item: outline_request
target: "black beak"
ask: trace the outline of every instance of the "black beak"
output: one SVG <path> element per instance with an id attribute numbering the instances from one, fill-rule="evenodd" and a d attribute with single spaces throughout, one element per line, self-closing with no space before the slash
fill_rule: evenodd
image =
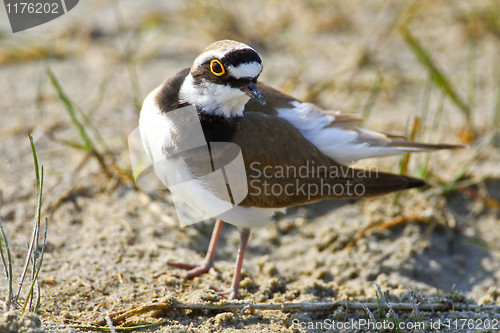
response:
<path id="1" fill-rule="evenodd" d="M 266 103 L 264 98 L 258 89 L 256 83 L 252 82 L 247 85 L 243 87 L 239 88 L 244 92 L 250 97 L 258 101 L 260 104 L 265 105 Z"/>

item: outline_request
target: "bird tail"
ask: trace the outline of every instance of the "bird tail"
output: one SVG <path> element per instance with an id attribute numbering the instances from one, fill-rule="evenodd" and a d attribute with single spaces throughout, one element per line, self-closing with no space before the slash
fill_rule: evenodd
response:
<path id="1" fill-rule="evenodd" d="M 407 176 L 381 172 L 371 172 L 369 176 L 360 178 L 356 180 L 357 186 L 364 190 L 362 197 L 373 196 L 380 195 L 396 191 L 426 186 L 426 182 L 420 179 Z"/>
<path id="2" fill-rule="evenodd" d="M 393 139 L 385 146 L 389 148 L 394 148 L 402 152 L 409 152 L 407 153 L 415 152 L 432 151 L 446 149 L 455 149 L 466 148 L 466 146 L 458 144 L 431 144 L 416 142 L 408 141 L 400 139 Z"/>

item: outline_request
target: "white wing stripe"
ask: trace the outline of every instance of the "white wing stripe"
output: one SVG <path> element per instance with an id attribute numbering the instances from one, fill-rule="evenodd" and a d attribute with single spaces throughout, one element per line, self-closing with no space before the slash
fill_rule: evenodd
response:
<path id="1" fill-rule="evenodd" d="M 350 164 L 365 158 L 393 155 L 402 154 L 413 151 L 424 151 L 420 148 L 398 147 L 388 147 L 386 146 L 390 139 L 384 134 L 356 127 L 349 128 L 343 127 L 335 127 L 335 116 L 326 113 L 313 104 L 294 101 L 291 103 L 294 107 L 277 109 L 278 116 L 288 121 L 295 127 L 312 143 L 323 153 L 338 162 L 344 164 Z"/>

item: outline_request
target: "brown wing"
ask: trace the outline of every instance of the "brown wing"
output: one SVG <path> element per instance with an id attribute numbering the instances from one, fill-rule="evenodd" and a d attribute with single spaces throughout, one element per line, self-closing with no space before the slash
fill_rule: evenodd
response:
<path id="1" fill-rule="evenodd" d="M 252 99 L 246 105 L 245 112 L 260 112 L 273 115 L 277 114 L 276 109 L 287 108 L 292 108 L 294 107 L 290 102 L 294 101 L 303 102 L 276 89 L 262 82 L 258 82 L 258 88 L 266 101 L 266 105 L 262 105 L 258 102 Z M 340 113 L 339 111 L 320 110 L 325 114 L 335 116 L 335 121 L 331 124 L 334 126 L 342 127 L 359 125 L 363 120 L 363 119 Z"/>
<path id="2" fill-rule="evenodd" d="M 262 105 L 258 102 L 252 99 L 246 104 L 245 108 L 245 112 L 260 112 L 272 115 L 276 115 L 277 113 L 276 109 L 283 108 L 289 108 L 294 106 L 289 103 L 292 101 L 299 101 L 293 97 L 283 93 L 276 89 L 275 89 L 268 85 L 258 81 L 258 88 L 261 93 L 266 101 L 266 105 Z"/>
<path id="3" fill-rule="evenodd" d="M 246 168 L 249 193 L 240 206 L 249 206 L 271 208 L 292 206 L 327 198 L 356 198 L 386 193 L 397 190 L 425 185 L 423 181 L 403 176 L 354 169 L 337 163 L 323 154 L 287 121 L 275 116 L 258 112 L 248 112 L 241 120 L 237 130 L 231 142 L 237 144 L 241 149 Z"/>

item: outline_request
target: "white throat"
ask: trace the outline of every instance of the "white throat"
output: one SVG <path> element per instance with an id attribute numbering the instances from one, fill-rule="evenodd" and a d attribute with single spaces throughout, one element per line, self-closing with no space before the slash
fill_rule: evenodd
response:
<path id="1" fill-rule="evenodd" d="M 197 85 L 194 84 L 194 78 L 188 73 L 179 91 L 179 100 L 182 102 L 187 102 L 196 106 L 199 111 L 209 114 L 230 117 L 242 116 L 244 108 L 250 97 L 248 96 L 241 90 L 227 85 L 221 85 L 205 81 Z"/>

